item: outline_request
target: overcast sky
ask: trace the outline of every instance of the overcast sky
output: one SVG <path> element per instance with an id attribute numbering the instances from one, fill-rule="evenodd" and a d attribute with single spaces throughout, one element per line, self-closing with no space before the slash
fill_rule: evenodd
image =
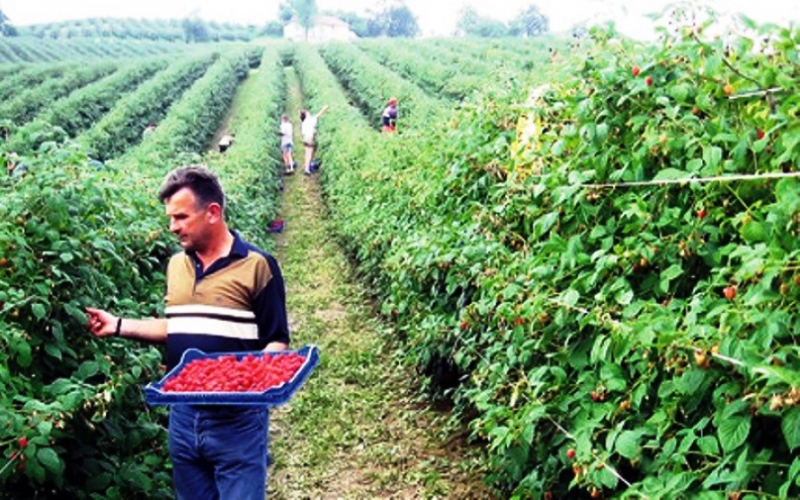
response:
<path id="1" fill-rule="evenodd" d="M 17 25 L 23 25 L 96 17 L 112 17 L 158 19 L 183 18 L 194 14 L 205 20 L 261 25 L 277 17 L 279 0 L 0 0 L 0 9 Z M 564 31 L 578 23 L 598 17 L 614 19 L 622 32 L 634 36 L 641 36 L 650 31 L 649 24 L 642 14 L 661 11 L 674 2 L 658 0 L 405 0 L 406 4 L 416 16 L 423 33 L 427 35 L 443 35 L 452 33 L 460 10 L 464 5 L 471 5 L 481 14 L 505 21 L 512 18 L 527 5 L 536 4 L 549 19 L 552 32 Z M 800 23 L 800 0 L 701 0 L 722 13 L 741 13 L 760 22 L 774 22 L 779 24 Z M 316 0 L 320 10 L 344 10 L 365 14 L 368 8 L 378 8 L 385 0 Z"/>

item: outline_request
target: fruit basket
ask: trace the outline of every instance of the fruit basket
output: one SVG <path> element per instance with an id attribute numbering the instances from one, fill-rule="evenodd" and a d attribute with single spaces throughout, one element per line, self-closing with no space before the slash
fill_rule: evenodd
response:
<path id="1" fill-rule="evenodd" d="M 179 364 L 171 370 L 160 380 L 144 387 L 145 400 L 150 405 L 170 405 L 179 404 L 202 405 L 255 405 L 278 406 L 286 404 L 302 386 L 319 362 L 318 348 L 313 345 L 308 345 L 296 350 L 264 352 L 206 353 L 197 349 L 186 349 Z M 216 375 L 208 385 L 212 386 L 217 384 L 228 385 L 223 389 L 199 389 L 186 390 L 182 384 L 181 375 L 189 372 L 190 363 L 198 361 L 193 368 L 201 366 L 204 361 L 207 368 L 215 363 L 226 364 L 227 368 L 233 363 L 247 363 L 280 361 L 276 357 L 300 356 L 303 360 L 288 378 L 265 389 L 248 390 L 232 389 L 230 381 L 223 378 L 232 374 L 231 369 Z M 254 385 L 263 385 L 264 380 L 251 380 Z M 201 385 L 208 381 L 202 380 Z M 181 379 L 181 384 L 175 383 Z"/>
<path id="2" fill-rule="evenodd" d="M 272 222 L 268 225 L 267 231 L 271 233 L 278 233 L 283 232 L 283 231 L 285 227 L 285 221 L 281 220 L 277 220 Z"/>

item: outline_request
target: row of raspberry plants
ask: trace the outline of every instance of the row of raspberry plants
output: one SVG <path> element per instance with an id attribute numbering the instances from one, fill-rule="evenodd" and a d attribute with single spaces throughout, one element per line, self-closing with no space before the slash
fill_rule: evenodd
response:
<path id="1" fill-rule="evenodd" d="M 174 158 L 181 152 L 202 153 L 204 149 L 216 131 L 232 101 L 239 83 L 247 75 L 249 67 L 249 59 L 243 50 L 238 48 L 221 55 L 206 71 L 204 75 L 196 81 L 170 106 L 164 119 L 159 123 L 154 131 L 145 137 L 139 145 L 111 162 L 114 167 L 126 170 L 152 167 L 165 164 L 164 158 Z"/>
<path id="2" fill-rule="evenodd" d="M 70 71 L 74 71 L 77 65 L 73 63 L 64 63 L 53 66 L 49 65 L 39 64 L 31 66 L 24 66 L 22 70 L 14 73 L 8 79 L 4 78 L 0 83 L 0 99 L 4 102 L 11 98 L 23 89 L 27 89 L 40 84 L 50 78 L 57 78 Z"/>
<path id="3" fill-rule="evenodd" d="M 382 66 L 352 45 L 340 42 L 328 44 L 320 47 L 320 53 L 340 82 L 367 116 L 374 117 L 371 121 L 379 128 L 381 115 L 388 99 L 393 96 L 399 98 L 402 117 L 400 128 L 412 127 L 416 124 L 434 120 L 435 114 L 443 109 L 444 102 L 429 96 L 421 88 Z"/>
<path id="4" fill-rule="evenodd" d="M 491 71 L 490 67 L 474 58 L 466 64 L 450 64 L 448 60 L 442 57 L 441 51 L 434 48 L 426 41 L 410 41 L 402 43 L 394 41 L 376 39 L 360 42 L 359 47 L 376 60 L 404 77 L 416 83 L 431 95 L 443 95 L 449 99 L 460 100 L 485 85 Z"/>
<path id="5" fill-rule="evenodd" d="M 93 158 L 102 161 L 118 156 L 141 140 L 143 131 L 150 122 L 157 123 L 164 117 L 171 104 L 177 100 L 208 68 L 220 55 L 215 52 L 208 52 L 171 65 L 164 71 L 142 85 L 116 104 L 114 108 L 77 139 L 84 148 L 88 150 Z"/>
<path id="6" fill-rule="evenodd" d="M 354 174 L 326 175 L 326 192 L 344 234 L 356 238 L 368 278 L 384 295 L 386 312 L 396 319 L 408 353 L 434 386 L 447 391 L 490 449 L 493 484 L 515 498 L 546 498 L 578 495 L 659 498 L 784 497 L 797 495 L 800 461 L 793 453 L 800 444 L 800 362 L 795 344 L 800 275 L 797 243 L 800 203 L 798 179 L 645 185 L 611 191 L 591 184 L 766 172 L 792 174 L 797 163 L 796 98 L 787 90 L 796 87 L 796 30 L 774 30 L 775 54 L 758 54 L 746 38 L 728 47 L 696 37 L 670 38 L 660 49 L 605 43 L 608 35 L 598 31 L 588 53 L 569 60 L 575 77 L 557 81 L 539 99 L 513 84 L 465 107 L 454 119 L 444 141 L 432 129 L 425 154 L 393 157 L 392 173 L 373 161 Z M 736 90 L 782 87 L 783 91 L 738 98 Z M 408 189 L 421 176 L 438 181 L 435 188 Z M 336 173 L 352 166 L 336 161 Z"/>
<path id="7" fill-rule="evenodd" d="M 4 65 L 0 65 L 0 76 L 4 79 L 9 77 L 21 71 L 27 65 L 21 64 L 6 64 Z"/>
<path id="8" fill-rule="evenodd" d="M 245 88 L 241 95 L 240 112 L 235 115 L 230 124 L 230 130 L 236 137 L 235 147 L 230 148 L 224 155 L 210 155 L 207 161 L 210 167 L 218 172 L 226 189 L 229 221 L 247 239 L 268 250 L 272 250 L 273 243 L 267 232 L 270 222 L 275 219 L 279 210 L 283 168 L 276 133 L 286 94 L 286 86 L 281 57 L 282 47 L 269 47 L 264 53 L 253 85 Z"/>
<path id="9" fill-rule="evenodd" d="M 63 139 L 76 136 L 88 128 L 113 108 L 116 102 L 161 70 L 167 68 L 167 60 L 160 59 L 147 59 L 128 65 L 122 66 L 118 71 L 103 79 L 73 92 L 66 97 L 51 103 L 44 108 L 34 121 L 19 128 L 15 132 L 6 142 L 6 149 L 22 155 L 37 148 L 45 141 Z M 47 131 L 56 132 L 55 138 Z M 50 126 L 60 129 L 55 131 Z"/>
<path id="10" fill-rule="evenodd" d="M 107 59 L 134 58 L 185 52 L 190 47 L 183 43 L 177 43 L 165 41 L 129 41 L 112 39 L 104 40 L 102 44 L 93 39 L 86 39 L 64 40 L 59 41 L 28 37 L 0 38 L 0 65 L 11 63 L 37 64 L 64 61 L 95 61 Z"/>
<path id="11" fill-rule="evenodd" d="M 6 38 L 4 36 L 0 41 L 0 63 L 22 63 L 27 61 L 19 56 L 6 42 Z"/>
<path id="12" fill-rule="evenodd" d="M 159 315 L 163 299 L 163 269 L 174 243 L 164 229 L 163 210 L 154 199 L 154 190 L 170 166 L 189 157 L 178 149 L 159 156 L 164 163 L 139 163 L 137 168 L 98 170 L 89 167 L 87 155 L 69 143 L 31 157 L 28 174 L 14 182 L 0 227 L 0 278 L 5 283 L 0 294 L 0 324 L 7 337 L 6 347 L 0 351 L 0 384 L 7 388 L 0 402 L 2 420 L 10 423 L 0 431 L 5 458 L 12 458 L 20 437 L 26 437 L 25 459 L 2 472 L 3 491 L 19 496 L 87 498 L 101 494 L 107 498 L 170 498 L 163 411 L 144 412 L 140 386 L 159 377 L 159 350 L 122 341 L 95 341 L 85 330 L 82 308 L 90 304 L 137 316 Z M 219 85 L 219 100 L 230 103 L 233 92 L 228 80 L 237 81 L 247 63 L 235 56 L 226 63 L 212 69 L 171 110 L 163 124 L 190 136 L 193 132 L 177 125 L 190 106 L 210 106 L 216 99 L 206 99 L 211 81 Z M 280 94 L 273 92 L 278 71 L 265 71 L 248 105 L 270 115 Z M 258 171 L 248 176 L 241 170 L 235 180 L 224 183 L 231 199 L 250 196 Z M 243 137 L 237 148 L 253 151 L 264 149 L 263 139 L 243 128 Z M 233 219 L 255 219 L 259 214 L 237 213 L 252 206 L 232 203 Z M 264 60 L 274 69 L 277 54 L 265 55 Z M 253 171 L 251 167 L 234 161 L 232 169 Z M 208 134 L 201 127 L 193 133 Z M 262 195 L 275 197 L 274 191 Z"/>
<path id="13" fill-rule="evenodd" d="M 66 72 L 59 78 L 51 78 L 37 86 L 21 89 L 10 99 L 0 105 L 0 116 L 17 124 L 21 125 L 33 119 L 38 112 L 48 103 L 68 95 L 72 92 L 111 74 L 117 70 L 117 65 L 109 62 L 101 62 Z"/>
<path id="14" fill-rule="evenodd" d="M 358 263 L 363 275 L 373 281 L 369 284 L 379 289 L 388 285 L 383 279 L 382 268 L 383 253 L 394 235 L 407 231 L 409 220 L 416 218 L 410 198 L 423 197 L 437 184 L 423 171 L 409 167 L 408 158 L 423 157 L 422 134 L 434 133 L 428 129 L 414 130 L 398 135 L 380 134 L 369 126 L 363 115 L 349 103 L 348 97 L 342 90 L 335 75 L 326 67 L 326 62 L 317 51 L 307 47 L 297 47 L 293 63 L 312 107 L 328 104 L 331 109 L 320 132 L 320 155 L 326 167 L 322 170 L 323 192 L 335 223 L 340 244 L 350 257 Z M 355 204 L 352 200 L 368 200 Z"/>

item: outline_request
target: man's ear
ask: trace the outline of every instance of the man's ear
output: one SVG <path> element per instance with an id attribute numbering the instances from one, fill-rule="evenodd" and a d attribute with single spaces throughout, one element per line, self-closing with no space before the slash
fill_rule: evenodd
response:
<path id="1" fill-rule="evenodd" d="M 208 222 L 213 224 L 218 223 L 222 221 L 223 213 L 222 207 L 217 203 L 211 203 L 207 206 L 206 211 Z"/>

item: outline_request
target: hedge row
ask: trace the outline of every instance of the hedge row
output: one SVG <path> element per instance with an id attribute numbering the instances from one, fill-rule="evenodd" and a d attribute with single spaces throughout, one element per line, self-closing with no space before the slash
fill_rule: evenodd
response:
<path id="1" fill-rule="evenodd" d="M 18 457 L 0 475 L 3 494 L 16 498 L 172 498 L 165 431 L 166 413 L 163 408 L 149 409 L 143 404 L 141 386 L 161 376 L 161 350 L 125 341 L 96 340 L 86 331 L 83 307 L 97 306 L 135 317 L 159 316 L 163 311 L 164 269 L 169 255 L 176 249 L 174 240 L 164 229 L 163 210 L 155 199 L 155 189 L 167 171 L 186 158 L 197 159 L 194 139 L 164 144 L 158 163 L 114 164 L 98 169 L 74 143 L 55 144 L 26 158 L 26 175 L 2 179 L 5 199 L 0 226 L 0 325 L 5 346 L 0 351 L 0 420 L 8 423 L 0 429 L 0 443 L 7 461 L 20 449 L 19 438 L 26 437 L 24 470 Z M 208 136 L 208 122 L 191 131 L 185 112 L 190 106 L 211 106 L 218 126 L 249 63 L 249 55 L 239 52 L 223 57 L 176 104 L 162 122 L 164 127 L 188 138 Z M 281 73 L 266 72 L 245 104 L 271 115 L 279 95 L 272 91 Z M 232 200 L 252 195 L 252 180 L 258 175 L 241 172 L 234 182 L 223 181 Z M 251 208 L 237 203 L 236 217 L 244 221 L 262 215 L 238 213 Z M 243 140 L 231 152 L 255 138 L 242 127 Z M 264 61 L 274 66 L 278 54 L 264 54 Z M 138 154 L 149 157 L 150 151 L 146 140 Z M 175 143 L 192 149 L 185 152 Z"/>
<path id="2" fill-rule="evenodd" d="M 515 498 L 592 497 L 647 498 L 782 498 L 800 495 L 800 424 L 800 361 L 795 343 L 798 334 L 800 187 L 796 176 L 798 132 L 793 124 L 798 109 L 796 30 L 763 30 L 775 41 L 770 51 L 756 52 L 753 40 L 706 42 L 693 32 L 671 37 L 660 47 L 629 45 L 600 30 L 564 63 L 574 71 L 567 79 L 543 55 L 529 81 L 538 82 L 552 69 L 551 85 L 534 89 L 520 80 L 492 86 L 454 115 L 443 138 L 434 124 L 415 123 L 419 140 L 388 160 L 369 156 L 355 168 L 351 156 L 331 151 L 323 180 L 340 232 L 354 252 L 405 342 L 405 351 L 434 388 L 450 396 L 490 452 L 490 480 L 502 495 Z M 722 182 L 673 182 L 680 179 L 766 173 L 791 176 L 780 180 L 758 179 Z M 343 137 L 330 145 L 353 153 L 359 146 L 340 147 Z M 612 189 L 605 184 L 650 182 Z M 745 93 L 779 87 L 783 91 Z"/>

